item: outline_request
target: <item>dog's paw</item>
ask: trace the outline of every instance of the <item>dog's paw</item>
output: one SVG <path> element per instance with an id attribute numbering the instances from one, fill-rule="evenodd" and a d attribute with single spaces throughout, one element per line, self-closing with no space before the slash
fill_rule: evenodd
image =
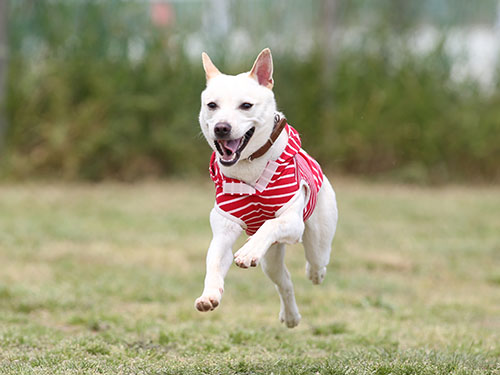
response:
<path id="1" fill-rule="evenodd" d="M 281 310 L 279 316 L 279 318 L 280 322 L 285 324 L 288 328 L 292 328 L 296 327 L 299 323 L 301 319 L 301 315 L 297 312 L 291 313 L 293 312 L 287 312 L 283 310 Z"/>
<path id="2" fill-rule="evenodd" d="M 243 247 L 234 254 L 234 258 L 236 265 L 242 268 L 256 267 L 259 263 L 261 259 L 262 255 L 259 251 L 255 251 L 252 241 L 248 241 Z"/>
<path id="3" fill-rule="evenodd" d="M 319 269 L 313 268 L 307 261 L 306 266 L 306 274 L 309 280 L 311 280 L 313 284 L 317 285 L 322 283 L 326 274 L 326 267 L 323 267 Z"/>
<path id="4" fill-rule="evenodd" d="M 217 306 L 219 306 L 221 300 L 222 294 L 220 291 L 213 291 L 215 292 L 205 293 L 203 295 L 196 299 L 195 303 L 195 307 L 198 311 L 203 312 L 213 311 Z"/>
<path id="5" fill-rule="evenodd" d="M 260 258 L 256 256 L 239 256 L 235 255 L 235 261 L 236 265 L 240 267 L 245 269 L 251 267 L 255 267 L 259 264 L 260 260 Z"/>

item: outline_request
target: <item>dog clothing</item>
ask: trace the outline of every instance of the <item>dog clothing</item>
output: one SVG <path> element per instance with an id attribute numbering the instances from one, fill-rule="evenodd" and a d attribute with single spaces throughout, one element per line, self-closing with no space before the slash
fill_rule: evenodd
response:
<path id="1" fill-rule="evenodd" d="M 317 195 L 322 185 L 323 175 L 320 165 L 301 148 L 301 142 L 298 132 L 291 126 L 286 123 L 285 130 L 288 134 L 288 143 L 284 151 L 277 160 L 269 161 L 266 167 L 254 186 L 249 185 L 239 180 L 230 178 L 223 175 L 216 160 L 216 152 L 212 154 L 210 165 L 210 175 L 215 184 L 216 192 L 216 209 L 226 217 L 236 222 L 245 230 L 248 235 L 253 235 L 265 221 L 276 217 L 288 207 L 298 196 L 298 192 L 303 185 L 307 189 L 307 204 L 303 212 L 304 221 L 308 219 L 314 210 L 317 200 Z"/>

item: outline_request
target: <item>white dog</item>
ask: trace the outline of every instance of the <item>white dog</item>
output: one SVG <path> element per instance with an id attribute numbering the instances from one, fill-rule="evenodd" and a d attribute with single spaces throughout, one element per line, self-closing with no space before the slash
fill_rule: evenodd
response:
<path id="1" fill-rule="evenodd" d="M 301 148 L 299 135 L 277 110 L 273 92 L 272 59 L 270 49 L 265 49 L 258 56 L 251 71 L 234 76 L 221 74 L 206 54 L 202 55 L 208 85 L 201 96 L 200 126 L 205 137 L 214 151 L 210 165 L 210 174 L 216 185 L 216 203 L 210 214 L 210 222 L 213 233 L 206 260 L 206 275 L 203 293 L 195 302 L 195 307 L 200 311 L 211 311 L 220 304 L 224 286 L 224 278 L 233 260 L 232 246 L 244 230 L 251 236 L 243 247 L 234 254 L 234 262 L 241 268 L 256 267 L 260 262 L 265 273 L 275 284 L 281 300 L 280 321 L 290 328 L 295 327 L 301 319 L 295 299 L 292 281 L 284 263 L 285 245 L 304 241 L 307 277 L 315 284 L 321 283 L 325 275 L 337 222 L 337 210 L 335 193 L 318 164 Z"/>

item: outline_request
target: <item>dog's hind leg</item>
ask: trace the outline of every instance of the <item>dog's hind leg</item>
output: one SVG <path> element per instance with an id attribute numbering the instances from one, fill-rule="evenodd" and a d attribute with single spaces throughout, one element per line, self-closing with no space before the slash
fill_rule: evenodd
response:
<path id="1" fill-rule="evenodd" d="M 272 280 L 275 285 L 280 297 L 281 305 L 279 317 L 280 321 L 285 323 L 287 327 L 292 328 L 298 325 L 301 319 L 295 299 L 293 286 L 290 275 L 284 263 L 285 248 L 285 244 L 280 243 L 276 243 L 269 248 L 262 260 L 262 267 L 265 274 Z"/>
<path id="2" fill-rule="evenodd" d="M 320 284 L 323 280 L 326 274 L 326 267 L 330 261 L 331 246 L 336 229 L 338 215 L 336 201 L 335 193 L 327 178 L 325 176 L 322 187 L 318 195 L 318 199 L 316 207 L 312 215 L 305 223 L 305 228 L 303 238 L 303 243 L 307 262 L 306 265 L 306 276 L 315 284 Z"/>

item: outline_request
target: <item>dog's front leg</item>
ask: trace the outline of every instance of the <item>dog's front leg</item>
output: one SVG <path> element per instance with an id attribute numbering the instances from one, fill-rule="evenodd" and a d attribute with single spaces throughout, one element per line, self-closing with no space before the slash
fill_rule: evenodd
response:
<path id="1" fill-rule="evenodd" d="M 224 279 L 231 264 L 233 259 L 232 252 L 232 246 L 243 230 L 239 225 L 223 216 L 215 209 L 215 208 L 211 211 L 210 218 L 210 222 L 213 234 L 213 238 L 208 249 L 206 260 L 206 274 L 203 293 L 195 302 L 196 309 L 203 312 L 214 310 L 220 303 L 224 287 Z"/>
<path id="2" fill-rule="evenodd" d="M 242 268 L 254 267 L 258 265 L 260 261 L 272 244 L 277 243 L 285 243 L 292 244 L 300 241 L 305 227 L 303 219 L 303 212 L 306 202 L 306 194 L 305 187 L 302 187 L 301 191 L 290 206 L 276 218 L 266 221 L 248 241 L 242 248 L 235 253 L 234 258 L 237 265 Z"/>

